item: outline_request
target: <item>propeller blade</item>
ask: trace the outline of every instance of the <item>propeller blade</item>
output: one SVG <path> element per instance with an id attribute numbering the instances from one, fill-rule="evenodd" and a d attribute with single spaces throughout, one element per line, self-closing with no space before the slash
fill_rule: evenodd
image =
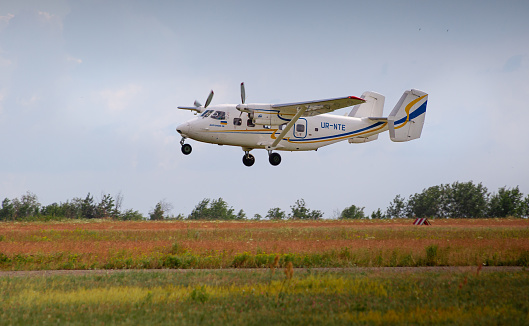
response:
<path id="1" fill-rule="evenodd" d="M 202 104 L 196 100 L 195 99 L 194 104 L 196 107 L 202 107 Z"/>
<path id="2" fill-rule="evenodd" d="M 207 108 L 209 105 L 212 99 L 214 94 L 213 90 L 212 89 L 207 99 L 204 107 Z"/>
<path id="3" fill-rule="evenodd" d="M 242 104 L 246 103 L 245 102 L 245 89 L 244 82 L 242 82 L 241 85 L 241 96 Z"/>

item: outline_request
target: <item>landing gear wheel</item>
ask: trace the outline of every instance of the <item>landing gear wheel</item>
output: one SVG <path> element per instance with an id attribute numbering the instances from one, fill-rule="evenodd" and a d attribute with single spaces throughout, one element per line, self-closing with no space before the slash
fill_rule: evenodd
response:
<path id="1" fill-rule="evenodd" d="M 191 145 L 187 144 L 183 144 L 181 148 L 181 150 L 184 155 L 188 155 L 192 152 L 192 148 Z"/>
<path id="2" fill-rule="evenodd" d="M 281 162 L 281 158 L 280 154 L 276 153 L 271 153 L 269 156 L 269 161 L 271 165 L 276 166 L 280 164 Z"/>
<path id="3" fill-rule="evenodd" d="M 255 159 L 253 155 L 251 154 L 245 154 L 243 157 L 243 163 L 244 165 L 249 167 L 253 165 L 255 163 Z"/>

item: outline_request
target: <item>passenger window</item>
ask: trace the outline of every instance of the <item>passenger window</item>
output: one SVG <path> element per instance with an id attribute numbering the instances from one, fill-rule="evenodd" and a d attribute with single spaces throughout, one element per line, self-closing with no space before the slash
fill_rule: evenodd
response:
<path id="1" fill-rule="evenodd" d="M 296 127 L 296 131 L 301 133 L 304 132 L 305 132 L 305 125 L 303 124 L 297 124 Z"/>
<path id="2" fill-rule="evenodd" d="M 250 127 L 255 127 L 255 125 L 252 120 L 253 119 L 248 119 L 247 122 L 247 126 Z"/>
<path id="3" fill-rule="evenodd" d="M 242 125 L 242 119 L 240 118 L 234 118 L 233 123 L 234 125 L 238 126 Z"/>

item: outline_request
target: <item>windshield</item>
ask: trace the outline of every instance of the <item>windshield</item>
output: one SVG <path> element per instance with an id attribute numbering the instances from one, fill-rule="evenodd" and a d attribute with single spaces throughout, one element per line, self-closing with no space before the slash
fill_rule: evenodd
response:
<path id="1" fill-rule="evenodd" d="M 212 119 L 223 120 L 224 120 L 226 115 L 224 111 L 215 111 L 211 116 Z"/>
<path id="2" fill-rule="evenodd" d="M 213 111 L 214 110 L 206 110 L 201 116 L 205 118 L 209 116 Z"/>

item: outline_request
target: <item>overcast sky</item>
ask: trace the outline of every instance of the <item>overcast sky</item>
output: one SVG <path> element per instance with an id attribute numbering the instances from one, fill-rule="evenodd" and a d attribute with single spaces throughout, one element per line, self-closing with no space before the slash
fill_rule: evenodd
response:
<path id="1" fill-rule="evenodd" d="M 93 194 L 99 200 L 102 193 L 123 194 L 125 208 L 135 208 L 146 215 L 162 198 L 174 205 L 173 214 L 188 214 L 202 198 L 223 198 L 237 210 L 243 209 L 250 218 L 257 213 L 264 216 L 269 208 L 279 207 L 288 212 L 297 199 L 304 198 L 309 209 L 319 209 L 328 217 L 353 204 L 364 208 L 368 214 L 380 207 L 383 211 L 398 193 L 406 197 L 431 186 L 458 181 L 481 182 L 492 192 L 503 186 L 518 187 L 525 194 L 529 194 L 529 18 L 529 1 L 98 1 L 0 1 L 0 198 L 16 198 L 31 190 L 44 205 Z M 367 89 L 386 95 L 386 116 L 406 89 L 417 88 L 430 94 L 422 138 L 406 143 L 391 143 L 388 133 L 380 134 L 378 141 L 362 144 L 337 143 L 314 152 L 281 152 L 283 161 L 278 167 L 269 165 L 266 150 L 255 150 L 256 164 L 250 168 L 243 166 L 241 148 L 198 143 L 190 139 L 194 152 L 188 156 L 182 155 L 175 127 L 194 116 L 175 107 L 192 105 L 195 98 L 203 103 L 211 89 L 216 92 L 212 104 L 240 102 L 239 83 L 245 81 L 247 102 L 284 103 L 362 94 Z M 351 109 L 343 109 L 334 113 L 342 115 Z"/>

